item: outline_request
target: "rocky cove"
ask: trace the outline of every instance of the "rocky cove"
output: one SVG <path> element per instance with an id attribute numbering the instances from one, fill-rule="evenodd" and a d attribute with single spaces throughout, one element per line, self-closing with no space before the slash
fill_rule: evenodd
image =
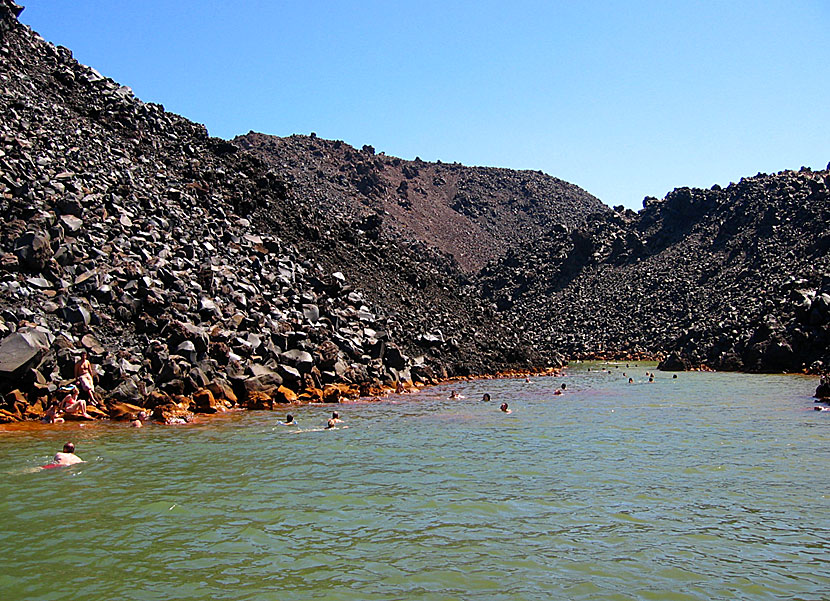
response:
<path id="1" fill-rule="evenodd" d="M 825 371 L 830 361 L 830 267 L 828 263 L 828 172 L 799 171 L 755 176 L 723 189 L 673 191 L 663 200 L 647 199 L 641 212 L 611 209 L 580 188 L 541 173 L 406 161 L 311 135 L 280 139 L 252 133 L 230 141 L 210 137 L 204 127 L 135 97 L 130 89 L 75 61 L 70 50 L 49 44 L 16 19 L 23 8 L 8 0 L 0 0 L 0 268 L 0 422 L 39 419 L 62 385 L 72 380 L 77 353 L 86 349 L 97 372 L 102 417 L 129 418 L 143 407 L 161 421 L 241 407 L 261 409 L 292 402 L 338 402 L 341 398 L 377 394 L 398 384 L 431 384 L 445 378 L 561 366 L 568 357 L 660 358 L 664 369 L 712 368 L 754 371 Z"/>

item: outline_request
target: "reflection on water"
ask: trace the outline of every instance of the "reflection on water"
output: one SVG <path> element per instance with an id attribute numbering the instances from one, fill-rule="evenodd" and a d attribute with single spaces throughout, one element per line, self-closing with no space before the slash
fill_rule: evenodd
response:
<path id="1" fill-rule="evenodd" d="M 330 407 L 292 407 L 298 427 L 277 426 L 285 413 L 234 413 L 190 426 L 131 429 L 119 424 L 34 425 L 0 432 L 0 554 L 2 599 L 510 599 L 821 599 L 830 595 L 830 579 L 822 563 L 830 545 L 828 509 L 830 414 L 811 411 L 815 378 L 685 373 L 675 380 L 662 372 L 649 384 L 645 366 L 610 366 L 611 374 L 574 366 L 565 377 L 482 381 L 437 387 L 418 394 L 389 397 L 392 402 L 344 404 L 337 408 L 345 422 L 339 430 L 324 431 Z M 70 438 L 87 464 L 59 470 L 37 470 Z M 506 401 L 514 412 L 506 416 L 497 408 Z M 452 388 L 467 398 L 448 400 Z M 566 394 L 552 394 L 564 381 Z"/>

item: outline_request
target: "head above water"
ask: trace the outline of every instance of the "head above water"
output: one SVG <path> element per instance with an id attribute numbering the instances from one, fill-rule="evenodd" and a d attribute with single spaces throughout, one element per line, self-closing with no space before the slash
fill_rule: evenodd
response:
<path id="1" fill-rule="evenodd" d="M 332 418 L 335 419 L 339 419 L 339 413 L 335 411 L 332 414 Z"/>
<path id="2" fill-rule="evenodd" d="M 74 453 L 75 449 L 75 445 L 71 442 L 67 442 L 64 446 L 63 448 L 63 452 L 66 453 Z"/>
<path id="3" fill-rule="evenodd" d="M 293 415 L 289 414 L 287 414 L 286 419 L 286 423 L 290 423 L 294 420 Z"/>
<path id="4" fill-rule="evenodd" d="M 482 402 L 483 401 L 489 402 L 491 399 L 491 397 L 489 393 L 484 393 L 482 398 Z"/>

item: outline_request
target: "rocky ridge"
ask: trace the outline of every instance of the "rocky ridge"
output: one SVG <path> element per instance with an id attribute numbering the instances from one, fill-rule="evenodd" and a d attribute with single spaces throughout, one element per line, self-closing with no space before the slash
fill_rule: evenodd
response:
<path id="1" fill-rule="evenodd" d="M 326 222 L 359 220 L 368 216 L 381 216 L 383 235 L 420 242 L 453 258 L 465 274 L 475 273 L 489 261 L 497 259 L 509 250 L 541 238 L 554 226 L 572 228 L 582 224 L 586 215 L 611 211 L 608 207 L 579 187 L 539 172 L 481 167 L 469 167 L 454 163 L 430 163 L 417 159 L 409 161 L 379 153 L 369 145 L 358 150 L 343 142 L 298 135 L 283 138 L 250 132 L 234 139 L 234 143 L 252 152 L 276 169 L 289 183 L 295 195 L 313 205 L 319 219 Z"/>
<path id="2" fill-rule="evenodd" d="M 484 293 L 517 328 L 530 324 L 523 332 L 541 350 L 552 347 L 571 357 L 664 357 L 662 369 L 685 369 L 702 366 L 720 370 L 763 371 L 821 371 L 830 368 L 830 236 L 826 225 L 830 216 L 830 172 L 805 169 L 745 178 L 722 189 L 675 189 L 662 200 L 647 198 L 638 214 L 618 207 L 614 214 L 598 214 L 588 218 L 585 226 L 568 231 L 563 227 L 534 247 L 517 250 L 481 271 L 480 285 Z"/>

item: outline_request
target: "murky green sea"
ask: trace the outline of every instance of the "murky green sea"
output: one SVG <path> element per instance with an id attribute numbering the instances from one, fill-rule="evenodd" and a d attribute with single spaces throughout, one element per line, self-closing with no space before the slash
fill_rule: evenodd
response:
<path id="1" fill-rule="evenodd" d="M 830 591 L 830 412 L 813 412 L 814 378 L 700 373 L 658 374 L 655 383 L 647 384 L 644 365 L 611 367 L 612 374 L 572 366 L 565 377 L 473 382 L 388 398 L 387 402 L 340 405 L 345 428 L 322 431 L 330 407 L 293 407 L 300 429 L 276 425 L 283 413 L 241 412 L 182 427 L 69 424 L 0 431 L 0 600 L 167 600 L 594 599 L 598 600 L 829 599 Z M 37 471 L 69 439 L 88 463 L 70 468 Z M 506 416 L 497 407 L 506 400 L 514 412 Z M 451 387 L 467 398 L 447 400 Z M 551 393 L 564 382 L 568 392 L 558 397 Z M 493 395 L 490 404 L 480 401 L 484 391 Z"/>

